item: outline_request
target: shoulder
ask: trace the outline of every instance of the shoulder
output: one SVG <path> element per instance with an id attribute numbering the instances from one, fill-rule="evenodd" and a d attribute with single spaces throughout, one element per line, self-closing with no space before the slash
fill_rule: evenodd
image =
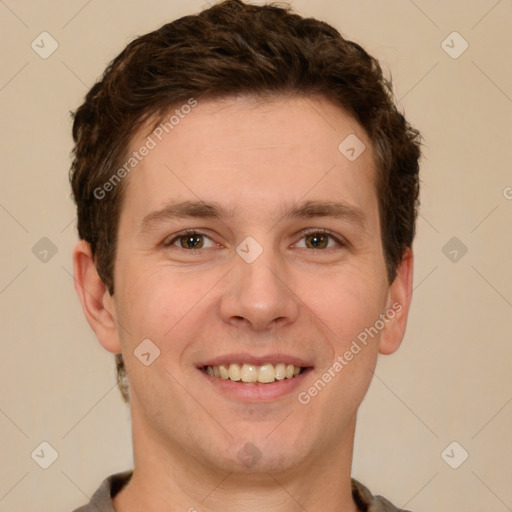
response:
<path id="1" fill-rule="evenodd" d="M 130 470 L 123 472 L 114 474 L 104 479 L 101 484 L 95 492 L 88 504 L 74 510 L 73 512 L 115 512 L 112 503 L 112 497 L 115 496 L 130 479 L 134 471 Z"/>
<path id="2" fill-rule="evenodd" d="M 367 512 L 411 512 L 404 509 L 400 509 L 396 507 L 389 501 L 385 498 L 381 496 L 375 496 L 362 484 L 354 479 L 352 479 L 352 492 L 354 500 L 360 510 Z"/>

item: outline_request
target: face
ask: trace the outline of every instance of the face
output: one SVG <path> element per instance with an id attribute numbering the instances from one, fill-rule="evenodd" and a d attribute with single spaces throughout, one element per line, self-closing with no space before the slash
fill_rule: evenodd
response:
<path id="1" fill-rule="evenodd" d="M 149 133 L 156 144 L 128 176 L 119 227 L 113 297 L 105 295 L 105 305 L 117 320 L 117 326 L 99 333 L 100 342 L 112 352 L 122 351 L 131 385 L 130 400 L 135 441 L 160 446 L 160 453 L 193 458 L 220 471 L 280 471 L 322 460 L 341 450 L 353 433 L 357 409 L 368 387 L 379 350 L 390 352 L 398 346 L 403 334 L 407 276 L 388 284 L 380 231 L 374 157 L 369 139 L 356 121 L 324 99 L 280 99 L 264 102 L 245 97 L 225 100 L 201 102 L 161 140 Z M 355 135 L 366 148 L 354 161 L 337 148 L 348 135 Z M 132 145 L 134 151 L 147 141 L 148 132 L 141 132 Z"/>

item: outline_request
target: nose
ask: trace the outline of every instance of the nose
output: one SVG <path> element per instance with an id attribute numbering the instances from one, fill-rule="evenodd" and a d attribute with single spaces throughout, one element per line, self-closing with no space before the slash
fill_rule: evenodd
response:
<path id="1" fill-rule="evenodd" d="M 234 268 L 227 277 L 229 281 L 225 289 L 221 300 L 220 313 L 223 321 L 234 326 L 250 328 L 255 331 L 261 331 L 270 330 L 290 324 L 296 321 L 299 313 L 299 299 L 294 293 L 289 274 L 285 271 L 285 267 L 271 250 L 264 250 L 262 254 L 250 264 L 237 255 Z"/>

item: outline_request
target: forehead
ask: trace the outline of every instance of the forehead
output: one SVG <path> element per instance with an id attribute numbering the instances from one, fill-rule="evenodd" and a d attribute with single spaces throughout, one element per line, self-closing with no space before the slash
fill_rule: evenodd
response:
<path id="1" fill-rule="evenodd" d="M 147 125 L 135 136 L 130 146 L 130 154 L 146 146 L 150 148 L 127 178 L 123 210 L 142 219 L 150 210 L 163 207 L 170 199 L 219 202 L 243 215 L 250 213 L 264 214 L 263 204 L 267 212 L 282 212 L 282 203 L 296 203 L 300 200 L 341 200 L 361 209 L 374 208 L 376 202 L 374 154 L 369 139 L 360 125 L 340 108 L 323 98 L 313 97 L 275 97 L 264 100 L 243 96 L 216 100 L 204 100 L 184 103 L 174 107 L 159 124 Z"/>

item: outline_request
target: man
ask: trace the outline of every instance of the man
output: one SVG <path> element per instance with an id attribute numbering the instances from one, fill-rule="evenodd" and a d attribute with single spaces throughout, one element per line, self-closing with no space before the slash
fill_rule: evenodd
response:
<path id="1" fill-rule="evenodd" d="M 196 15 L 182 18 L 134 41 L 115 59 L 75 113 L 73 132 L 76 145 L 70 179 L 77 205 L 80 241 L 73 252 L 76 288 L 88 321 L 104 348 L 116 355 L 120 388 L 131 409 L 135 470 L 108 477 L 82 512 L 91 511 L 327 511 L 397 511 L 383 497 L 377 497 L 350 476 L 356 415 L 371 380 L 378 354 L 390 354 L 398 348 L 404 335 L 412 288 L 412 245 L 418 198 L 419 135 L 398 112 L 377 61 L 325 23 L 274 6 L 249 6 L 238 0 L 227 0 Z"/>

